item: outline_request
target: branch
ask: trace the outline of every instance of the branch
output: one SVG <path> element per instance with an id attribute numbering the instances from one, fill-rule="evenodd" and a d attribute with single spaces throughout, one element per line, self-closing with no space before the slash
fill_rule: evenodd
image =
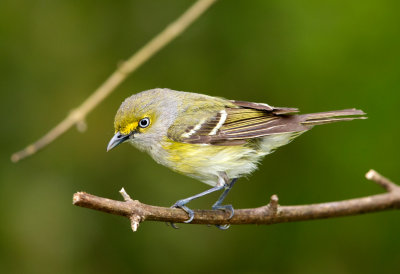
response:
<path id="1" fill-rule="evenodd" d="M 126 61 L 122 63 L 116 71 L 110 75 L 108 79 L 97 89 L 77 108 L 72 110 L 67 117 L 37 141 L 29 145 L 24 149 L 15 153 L 11 156 L 11 162 L 17 162 L 35 153 L 49 144 L 59 137 L 74 125 L 81 131 L 86 130 L 85 118 L 93 109 L 109 95 L 131 74 L 135 71 L 144 63 L 178 36 L 182 33 L 210 7 L 217 0 L 199 0 L 188 9 L 188 10 L 156 36 L 142 48 L 133 55 Z"/>
<path id="2" fill-rule="evenodd" d="M 366 178 L 377 183 L 385 189 L 387 193 L 360 198 L 326 203 L 292 206 L 280 206 L 276 195 L 272 196 L 268 205 L 256 208 L 248 209 L 239 209 L 235 210 L 235 215 L 229 220 L 229 212 L 225 212 L 220 210 L 195 210 L 195 216 L 191 224 L 211 224 L 216 225 L 231 224 L 271 224 L 329 218 L 362 214 L 365 213 L 382 211 L 392 209 L 400 209 L 400 187 L 375 171 L 371 170 L 366 174 Z M 160 207 L 144 204 L 136 200 L 132 200 L 123 188 L 120 192 L 125 201 L 117 201 L 99 197 L 83 192 L 78 192 L 73 195 L 73 204 L 78 206 L 92 209 L 116 215 L 124 216 L 130 218 L 133 231 L 136 231 L 140 222 L 147 221 L 158 221 L 176 223 L 181 223 L 188 219 L 188 215 L 182 209 Z"/>

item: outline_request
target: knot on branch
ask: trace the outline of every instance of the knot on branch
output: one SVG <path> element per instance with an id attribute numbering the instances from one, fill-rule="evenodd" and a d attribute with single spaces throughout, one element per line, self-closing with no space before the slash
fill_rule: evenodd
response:
<path id="1" fill-rule="evenodd" d="M 77 127 L 78 131 L 82 132 L 86 130 L 87 129 L 87 125 L 85 121 L 85 115 L 83 111 L 80 110 L 82 109 L 74 109 L 70 112 L 69 117 L 69 119 L 71 119 Z"/>
<path id="2" fill-rule="evenodd" d="M 270 201 L 268 205 L 268 208 L 272 215 L 276 215 L 278 211 L 278 209 L 279 203 L 278 205 L 279 200 L 278 196 L 275 194 L 271 196 Z"/>
<path id="3" fill-rule="evenodd" d="M 85 132 L 87 129 L 87 124 L 85 120 L 81 120 L 76 123 L 76 127 L 79 132 Z"/>
<path id="4" fill-rule="evenodd" d="M 131 227 L 133 232 L 136 232 L 138 228 L 140 223 L 145 220 L 145 214 L 140 206 L 142 204 L 137 200 L 133 200 L 130 196 L 125 190 L 124 188 L 123 188 L 119 191 L 122 196 L 126 204 L 127 203 L 133 209 L 131 214 L 129 217 L 131 223 Z"/>

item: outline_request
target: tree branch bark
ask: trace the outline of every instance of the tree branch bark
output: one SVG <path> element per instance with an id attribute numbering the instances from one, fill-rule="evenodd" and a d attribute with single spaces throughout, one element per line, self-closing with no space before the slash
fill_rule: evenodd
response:
<path id="1" fill-rule="evenodd" d="M 332 202 L 315 204 L 291 206 L 280 206 L 276 194 L 271 197 L 269 204 L 256 208 L 235 210 L 235 215 L 229 220 L 229 213 L 219 210 L 195 210 L 195 216 L 191 224 L 207 224 L 211 225 L 238 224 L 271 224 L 329 218 L 362 214 L 400 208 L 400 187 L 375 171 L 371 170 L 366 174 L 366 178 L 377 183 L 385 189 L 388 193 L 347 200 Z M 123 188 L 120 192 L 125 201 L 117 201 L 95 196 L 84 192 L 78 192 L 73 195 L 73 204 L 79 206 L 126 217 L 130 219 L 133 231 L 136 231 L 140 223 L 144 221 L 158 221 L 176 223 L 181 223 L 188 219 L 188 215 L 182 209 L 160 207 L 144 204 L 136 200 L 132 200 Z"/>
<path id="2" fill-rule="evenodd" d="M 68 116 L 42 137 L 22 150 L 11 155 L 11 162 L 17 162 L 25 158 L 34 154 L 52 142 L 63 134 L 73 126 L 76 125 L 78 130 L 82 131 L 86 129 L 85 118 L 92 110 L 108 96 L 131 74 L 139 68 L 143 64 L 183 32 L 207 10 L 217 0 L 198 0 L 177 19 L 156 36 L 127 60 L 120 65 L 105 81 L 102 85 L 95 90 L 78 108 L 71 110 Z"/>

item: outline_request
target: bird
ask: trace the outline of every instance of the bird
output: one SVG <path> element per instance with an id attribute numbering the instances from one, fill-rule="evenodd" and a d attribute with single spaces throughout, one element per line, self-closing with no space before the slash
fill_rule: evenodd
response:
<path id="1" fill-rule="evenodd" d="M 157 163 L 165 166 L 181 174 L 191 177 L 211 186 L 208 190 L 187 198 L 179 200 L 170 207 L 175 208 L 180 208 L 188 214 L 188 219 L 184 223 L 190 223 L 194 217 L 194 211 L 187 206 L 190 201 L 214 192 L 224 190 L 219 198 L 212 206 L 212 210 L 223 210 L 230 213 L 229 219 L 234 216 L 234 209 L 232 205 L 224 205 L 223 201 L 238 179 L 255 171 L 263 157 L 273 152 L 278 148 L 287 144 L 316 125 L 366 118 L 364 112 L 355 108 L 307 114 L 298 114 L 298 108 L 276 107 L 263 103 L 258 103 L 226 99 L 197 93 L 178 91 L 165 88 L 157 88 L 140 92 L 125 99 L 117 111 L 114 122 L 114 135 L 108 143 L 107 152 L 124 142 L 128 142 L 138 149 L 148 153 Z M 229 225 L 216 225 L 221 229 L 227 229 Z"/>

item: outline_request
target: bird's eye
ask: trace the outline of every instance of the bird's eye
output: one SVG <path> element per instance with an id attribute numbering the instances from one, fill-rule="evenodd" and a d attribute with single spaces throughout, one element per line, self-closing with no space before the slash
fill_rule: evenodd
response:
<path id="1" fill-rule="evenodd" d="M 144 128 L 148 127 L 150 124 L 150 119 L 147 117 L 144 118 L 139 121 L 139 127 Z"/>

